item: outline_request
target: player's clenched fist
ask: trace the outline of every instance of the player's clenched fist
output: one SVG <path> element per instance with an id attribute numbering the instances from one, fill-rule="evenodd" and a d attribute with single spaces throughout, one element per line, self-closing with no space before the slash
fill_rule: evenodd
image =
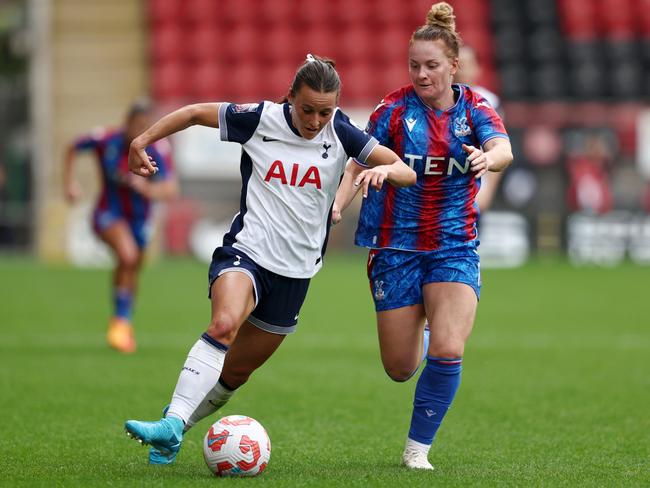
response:
<path id="1" fill-rule="evenodd" d="M 150 176 L 156 173 L 158 169 L 155 162 L 152 157 L 147 154 L 143 146 L 137 144 L 137 139 L 130 144 L 128 161 L 129 165 L 129 170 L 135 174 L 141 176 Z"/>

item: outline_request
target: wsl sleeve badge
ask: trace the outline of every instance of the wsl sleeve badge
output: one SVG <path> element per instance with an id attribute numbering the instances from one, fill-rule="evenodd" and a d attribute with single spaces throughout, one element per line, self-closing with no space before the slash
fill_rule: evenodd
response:
<path id="1" fill-rule="evenodd" d="M 211 426 L 204 439 L 203 449 L 205 462 L 208 467 L 216 476 L 225 477 L 231 476 L 248 477 L 256 476 L 262 473 L 266 468 L 270 459 L 271 445 L 267 432 L 261 424 L 252 418 L 241 415 L 232 415 L 221 418 Z"/>
<path id="2" fill-rule="evenodd" d="M 233 112 L 236 113 L 243 113 L 254 112 L 258 109 L 259 105 L 258 103 L 250 103 L 246 104 L 234 104 L 232 107 Z"/>

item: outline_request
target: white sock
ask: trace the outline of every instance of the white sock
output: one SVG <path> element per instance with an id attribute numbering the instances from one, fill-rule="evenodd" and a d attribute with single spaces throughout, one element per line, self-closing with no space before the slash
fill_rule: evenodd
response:
<path id="1" fill-rule="evenodd" d="M 427 454 L 429 452 L 431 445 L 423 444 L 409 438 L 408 437 L 406 443 L 405 447 L 405 451 L 409 450 L 413 450 L 423 452 Z"/>
<path id="2" fill-rule="evenodd" d="M 223 366 L 226 351 L 200 338 L 189 352 L 178 380 L 170 405 L 167 416 L 175 416 L 187 423 L 193 413 L 217 382 Z"/>
<path id="3" fill-rule="evenodd" d="M 231 390 L 225 387 L 219 382 L 211 389 L 200 404 L 190 417 L 186 424 L 186 430 L 188 430 L 198 422 L 214 413 L 227 403 L 236 390 Z"/>

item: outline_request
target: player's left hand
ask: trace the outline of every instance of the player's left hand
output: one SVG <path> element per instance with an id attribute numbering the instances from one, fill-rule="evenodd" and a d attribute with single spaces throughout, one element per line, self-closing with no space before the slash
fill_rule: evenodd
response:
<path id="1" fill-rule="evenodd" d="M 462 147 L 468 154 L 467 160 L 470 164 L 470 170 L 476 173 L 475 178 L 477 179 L 484 175 L 491 168 L 491 161 L 487 154 L 480 149 L 470 145 L 463 144 Z"/>
<path id="2" fill-rule="evenodd" d="M 129 154 L 128 158 L 129 170 L 133 173 L 137 175 L 146 177 L 155 174 L 158 170 L 156 163 L 151 156 L 148 155 L 143 147 L 141 147 L 134 139 L 129 148 Z"/>
<path id="3" fill-rule="evenodd" d="M 367 169 L 358 174 L 358 175 L 354 182 L 354 186 L 361 186 L 363 198 L 367 198 L 369 187 L 371 186 L 378 191 L 382 188 L 384 182 L 389 176 L 390 170 L 389 165 L 382 165 Z"/>

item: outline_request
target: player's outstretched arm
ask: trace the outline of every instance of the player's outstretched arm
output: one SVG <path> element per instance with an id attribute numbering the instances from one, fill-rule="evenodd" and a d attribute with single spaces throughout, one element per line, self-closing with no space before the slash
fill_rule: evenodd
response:
<path id="1" fill-rule="evenodd" d="M 164 116 L 143 133 L 132 141 L 129 151 L 129 170 L 140 176 L 150 176 L 156 173 L 157 169 L 154 161 L 147 155 L 145 148 L 156 141 L 194 125 L 200 125 L 218 128 L 218 114 L 221 103 L 205 103 L 185 106 Z"/>
<path id="2" fill-rule="evenodd" d="M 378 144 L 371 152 L 366 162 L 372 167 L 368 169 L 364 169 L 352 159 L 348 163 L 342 180 L 337 192 L 332 212 L 332 223 L 336 224 L 341 220 L 343 211 L 348 207 L 361 188 L 364 199 L 368 195 L 368 191 L 371 186 L 377 190 L 381 189 L 385 180 L 396 187 L 403 187 L 415 184 L 417 177 L 416 172 L 407 165 L 390 149 Z"/>
<path id="3" fill-rule="evenodd" d="M 369 187 L 374 187 L 377 191 L 381 189 L 385 180 L 396 187 L 403 187 L 410 186 L 416 183 L 417 176 L 414 170 L 407 165 L 390 149 L 381 145 L 377 145 L 371 152 L 366 161 L 370 168 L 362 171 L 354 181 L 354 185 L 361 187 L 363 196 L 367 196 Z"/>

